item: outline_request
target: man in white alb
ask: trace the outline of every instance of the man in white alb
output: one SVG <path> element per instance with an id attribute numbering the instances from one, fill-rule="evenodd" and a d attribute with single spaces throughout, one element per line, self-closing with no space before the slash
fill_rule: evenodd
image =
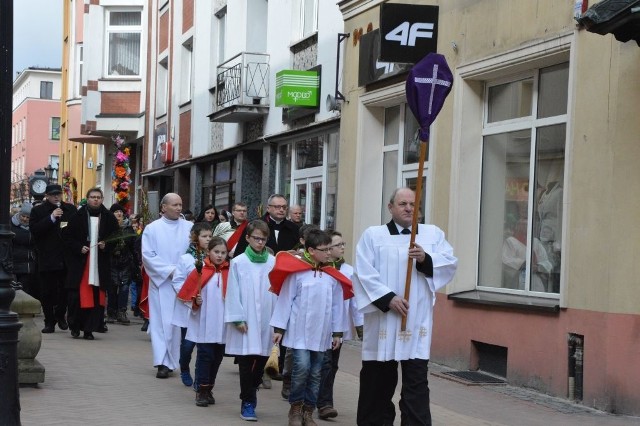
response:
<path id="1" fill-rule="evenodd" d="M 176 293 L 171 283 L 176 267 L 181 255 L 185 253 L 189 245 L 189 236 L 192 223 L 181 218 L 182 204 L 180 196 L 174 193 L 167 193 L 161 201 L 161 217 L 147 226 L 142 235 L 142 257 L 144 268 L 150 279 L 148 299 L 149 299 L 149 323 L 148 332 L 151 336 L 154 366 L 158 369 L 156 378 L 167 378 L 170 372 L 179 366 L 180 328 L 172 324 L 172 318 L 176 301 Z"/>
<path id="2" fill-rule="evenodd" d="M 373 426 L 394 425 L 395 407 L 392 401 L 398 379 L 398 361 L 402 369 L 402 392 L 399 404 L 402 425 L 432 425 L 429 406 L 428 365 L 432 328 L 432 317 L 436 291 L 444 286 L 452 279 L 457 267 L 457 260 L 442 230 L 433 225 L 419 224 L 414 246 L 409 249 L 413 211 L 415 207 L 415 193 L 409 188 L 395 189 L 388 206 L 393 219 L 385 225 L 368 227 L 357 244 L 353 283 L 357 306 L 364 315 L 364 336 L 362 346 L 362 369 L 360 375 L 360 390 L 356 422 L 360 426 Z M 404 299 L 407 266 L 410 257 L 413 262 L 409 299 Z M 406 331 L 401 333 L 402 316 L 407 316 Z"/>

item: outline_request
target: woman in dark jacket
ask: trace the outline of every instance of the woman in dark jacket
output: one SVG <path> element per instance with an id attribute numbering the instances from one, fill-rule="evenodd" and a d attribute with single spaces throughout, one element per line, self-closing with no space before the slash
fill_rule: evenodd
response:
<path id="1" fill-rule="evenodd" d="M 111 286 L 110 265 L 110 253 L 114 244 L 108 240 L 119 228 L 118 223 L 114 215 L 103 206 L 103 192 L 98 188 L 92 188 L 87 193 L 87 205 L 80 208 L 75 216 L 71 218 L 67 226 L 63 231 L 63 238 L 67 247 L 68 274 L 67 279 L 68 301 L 68 321 L 72 337 L 77 338 L 81 329 L 84 331 L 84 338 L 88 340 L 94 340 L 92 332 L 100 329 L 104 315 L 105 293 Z"/>
<path id="2" fill-rule="evenodd" d="M 220 223 L 219 218 L 219 214 L 216 208 L 212 205 L 206 205 L 202 210 L 196 219 L 196 223 L 204 222 L 208 223 L 212 230 L 214 230 L 216 226 Z"/>
<path id="3" fill-rule="evenodd" d="M 13 270 L 16 276 L 16 281 L 21 283 L 23 290 L 34 298 L 39 299 L 39 291 L 38 278 L 36 268 L 35 243 L 29 229 L 29 222 L 32 205 L 26 201 L 22 206 L 20 212 L 16 213 L 11 219 L 12 231 L 15 235 L 13 239 Z"/>

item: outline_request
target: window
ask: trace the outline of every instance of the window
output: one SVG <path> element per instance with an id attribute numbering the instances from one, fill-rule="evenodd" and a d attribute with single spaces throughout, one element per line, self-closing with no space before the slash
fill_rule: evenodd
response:
<path id="1" fill-rule="evenodd" d="M 299 0 L 300 9 L 299 11 L 300 33 L 298 34 L 299 38 L 303 38 L 308 36 L 317 31 L 317 20 L 318 0 Z"/>
<path id="2" fill-rule="evenodd" d="M 215 14 L 217 20 L 218 26 L 217 37 L 218 35 L 217 46 L 218 51 L 217 54 L 218 64 L 224 63 L 225 57 L 226 28 L 227 20 L 227 10 L 226 6 L 219 11 Z"/>
<path id="3" fill-rule="evenodd" d="M 391 217 L 387 207 L 392 193 L 397 187 L 406 186 L 416 190 L 420 143 L 417 131 L 419 127 L 417 121 L 406 104 L 402 104 L 386 108 L 384 112 L 383 172 L 383 179 L 381 215 L 381 219 L 384 223 L 389 221 Z M 428 156 L 425 163 L 425 171 L 423 175 L 423 188 L 420 206 L 419 222 L 423 223 L 426 210 L 426 172 L 428 168 Z"/>
<path id="4" fill-rule="evenodd" d="M 555 294 L 560 293 L 560 272 L 562 260 L 562 237 L 563 199 L 569 65 L 563 64 L 539 69 L 506 81 L 490 82 L 486 85 L 485 122 L 483 130 L 478 286 L 513 290 L 517 292 Z"/>
<path id="5" fill-rule="evenodd" d="M 50 130 L 50 139 L 53 140 L 60 140 L 60 117 L 51 117 Z"/>
<path id="6" fill-rule="evenodd" d="M 80 97 L 82 93 L 83 64 L 83 44 L 81 43 L 76 46 L 76 65 L 75 88 L 75 94 L 74 92 L 75 97 Z"/>
<path id="7" fill-rule="evenodd" d="M 164 57 L 158 64 L 157 70 L 156 105 L 156 117 L 164 116 L 167 112 L 168 84 L 168 58 Z"/>
<path id="8" fill-rule="evenodd" d="M 218 210 L 222 209 L 229 210 L 235 202 L 235 186 L 236 182 L 235 165 L 235 159 L 227 159 L 215 163 L 211 166 L 207 167 L 204 173 L 203 185 L 202 206 L 210 204 L 214 205 Z"/>
<path id="9" fill-rule="evenodd" d="M 180 103 L 183 104 L 191 100 L 192 80 L 193 47 L 193 40 L 191 39 L 182 45 L 181 72 L 181 86 Z"/>
<path id="10" fill-rule="evenodd" d="M 49 81 L 41 81 L 40 84 L 40 98 L 43 99 L 52 99 L 53 97 L 53 82 Z"/>
<path id="11" fill-rule="evenodd" d="M 123 76 L 140 76 L 140 70 L 141 42 L 142 28 L 140 11 L 108 11 L 107 16 L 106 34 L 107 38 L 107 46 L 106 75 L 110 77 Z"/>

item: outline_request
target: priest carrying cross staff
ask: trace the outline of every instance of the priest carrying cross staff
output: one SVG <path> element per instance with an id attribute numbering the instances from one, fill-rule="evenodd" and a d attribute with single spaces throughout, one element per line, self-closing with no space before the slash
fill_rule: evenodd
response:
<path id="1" fill-rule="evenodd" d="M 435 292 L 452 280 L 457 267 L 457 261 L 443 231 L 434 225 L 417 224 L 417 208 L 421 202 L 411 188 L 398 188 L 393 192 L 388 205 L 392 220 L 385 225 L 368 227 L 364 232 L 356 247 L 353 284 L 357 307 L 364 315 L 364 333 L 362 347 L 362 368 L 360 374 L 360 390 L 357 413 L 357 425 L 362 426 L 393 426 L 396 413 L 392 400 L 398 380 L 398 361 L 402 369 L 402 387 L 399 405 L 401 413 L 401 425 L 431 425 L 429 402 L 428 371 Z M 422 170 L 429 126 L 441 108 L 453 80 L 442 55 L 430 54 L 410 71 L 407 83 L 407 97 L 410 105 L 420 103 L 420 107 L 428 111 L 428 120 L 420 119 L 421 150 L 418 183 L 422 181 Z M 415 88 L 426 89 L 426 98 L 409 92 Z M 418 194 L 422 191 L 418 185 Z"/>

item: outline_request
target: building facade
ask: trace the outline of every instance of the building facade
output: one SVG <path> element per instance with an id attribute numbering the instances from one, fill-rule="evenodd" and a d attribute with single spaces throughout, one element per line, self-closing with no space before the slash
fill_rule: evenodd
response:
<path id="1" fill-rule="evenodd" d="M 61 122 L 60 111 L 61 79 L 60 69 L 29 67 L 21 72 L 14 81 L 13 90 L 11 182 L 12 187 L 11 198 L 12 205 L 18 205 L 22 202 L 30 199 L 29 188 L 29 178 L 36 170 L 53 169 L 50 173 L 51 179 L 56 179 L 59 159 L 60 133 Z"/>
<path id="2" fill-rule="evenodd" d="M 640 229 L 636 216 L 640 202 L 640 191 L 631 183 L 640 179 L 638 168 L 640 123 L 635 118 L 640 111 L 640 50 L 635 42 L 620 43 L 610 35 L 595 35 L 575 26 L 573 1 L 485 1 L 467 2 L 346 0 L 338 2 L 345 21 L 345 31 L 356 36 L 345 51 L 344 88 L 348 100 L 342 111 L 341 138 L 352 142 L 340 146 L 339 184 L 354 191 L 338 194 L 338 222 L 354 242 L 366 227 L 389 220 L 386 208 L 389 191 L 400 185 L 414 186 L 417 167 L 415 121 L 408 110 L 404 88 L 406 73 L 395 64 L 378 62 L 379 74 L 359 75 L 371 60 L 365 57 L 381 28 L 381 9 L 386 2 L 438 7 L 437 51 L 445 56 L 454 76 L 453 89 L 432 128 L 425 174 L 424 220 L 444 228 L 460 262 L 455 279 L 436 299 L 431 360 L 459 369 L 481 370 L 505 378 L 510 384 L 525 386 L 616 413 L 640 415 L 640 368 L 634 361 L 640 353 L 637 326 L 640 316 L 636 293 L 638 270 L 635 256 L 640 250 Z M 398 29 L 391 38 L 401 42 L 404 34 Z"/>
<path id="3" fill-rule="evenodd" d="M 145 127 L 147 19 L 147 2 L 142 0 L 103 1 L 97 2 L 86 0 L 66 0 L 64 10 L 63 80 L 65 99 L 63 107 L 64 125 L 62 150 L 61 155 L 63 171 L 78 182 L 78 202 L 89 188 L 96 186 L 105 191 L 105 204 L 109 205 L 115 202 L 127 203 L 121 198 L 122 188 L 114 188 L 115 172 L 123 162 L 120 152 L 127 148 L 126 175 L 118 178 L 125 182 L 129 211 L 134 211 L 139 187 L 139 164 Z M 125 143 L 119 148 L 115 143 L 116 139 Z"/>
<path id="4" fill-rule="evenodd" d="M 331 226 L 335 225 L 337 180 L 337 148 L 339 144 L 339 112 L 325 109 L 324 99 L 335 92 L 337 35 L 342 32 L 343 23 L 337 6 L 331 2 L 309 1 L 252 1 L 246 0 L 205 2 L 177 1 L 152 1 L 150 16 L 148 94 L 148 134 L 152 135 L 145 146 L 143 172 L 146 188 L 163 193 L 174 191 L 181 195 L 185 206 L 197 213 L 206 205 L 213 205 L 219 209 L 229 209 L 236 200 L 249 205 L 249 217 L 261 215 L 267 197 L 275 191 L 284 194 L 291 202 L 305 206 L 306 221 Z M 297 106 L 297 100 L 278 100 L 278 74 L 282 71 L 308 71 L 309 75 L 303 78 L 303 86 L 314 94 L 306 106 Z"/>

